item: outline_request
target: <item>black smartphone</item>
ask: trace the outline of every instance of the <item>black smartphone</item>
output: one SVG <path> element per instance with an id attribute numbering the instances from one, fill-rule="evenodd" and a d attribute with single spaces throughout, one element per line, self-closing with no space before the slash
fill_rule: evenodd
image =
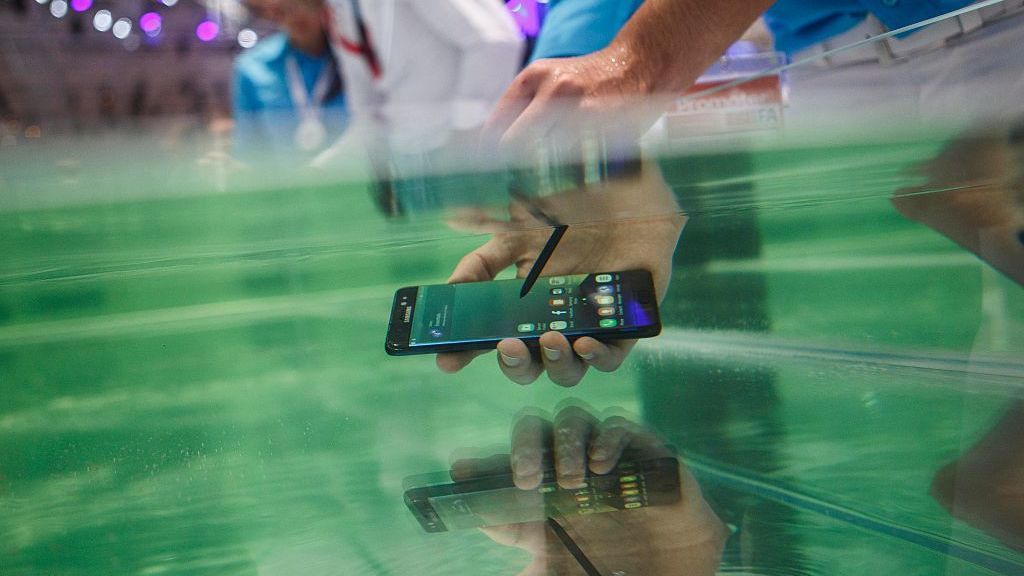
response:
<path id="1" fill-rule="evenodd" d="M 521 279 L 459 284 L 431 285 L 401 288 L 395 294 L 385 347 L 389 355 L 405 355 L 494 348 L 500 340 L 510 337 L 523 339 L 529 344 L 536 342 L 542 333 L 553 330 L 563 332 L 571 341 L 582 336 L 592 336 L 601 340 L 655 337 L 661 329 L 656 296 L 650 271 L 642 270 L 541 277 L 528 294 L 520 299 Z"/>
<path id="2" fill-rule="evenodd" d="M 432 483 L 444 474 L 439 473 L 406 478 L 404 502 L 426 532 L 438 532 L 543 520 L 548 517 L 563 517 L 673 504 L 681 500 L 678 461 L 673 456 L 639 461 L 622 461 L 610 473 L 602 475 L 587 474 L 582 489 L 563 489 L 556 484 L 554 470 L 546 471 L 539 488 L 527 491 L 515 488 L 511 474 L 484 476 L 458 482 Z"/>

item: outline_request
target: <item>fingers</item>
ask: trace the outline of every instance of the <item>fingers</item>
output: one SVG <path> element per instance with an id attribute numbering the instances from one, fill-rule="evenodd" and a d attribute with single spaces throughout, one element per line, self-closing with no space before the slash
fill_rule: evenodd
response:
<path id="1" fill-rule="evenodd" d="M 453 463 L 450 470 L 450 475 L 453 481 L 463 481 L 478 477 L 502 474 L 510 472 L 510 456 L 507 454 L 497 454 L 483 458 L 467 458 L 458 460 Z"/>
<path id="2" fill-rule="evenodd" d="M 525 69 L 514 79 L 512 84 L 499 100 L 492 114 L 483 127 L 482 136 L 486 141 L 494 143 L 498 142 L 511 124 L 522 114 L 533 98 L 538 85 L 543 77 L 539 66 L 531 65 Z"/>
<path id="3" fill-rule="evenodd" d="M 436 358 L 437 365 L 440 370 L 447 373 L 455 373 L 467 366 L 474 359 L 479 356 L 487 353 L 487 351 L 467 351 L 463 352 L 439 353 Z"/>
<path id="4" fill-rule="evenodd" d="M 577 101 L 583 94 L 583 87 L 557 68 L 553 70 L 544 70 L 542 79 L 537 87 L 532 100 L 514 121 L 509 125 L 501 139 L 501 143 L 506 146 L 525 144 L 548 135 L 559 121 L 564 121 L 576 107 Z"/>
<path id="5" fill-rule="evenodd" d="M 607 419 L 601 427 L 601 431 L 597 434 L 588 451 L 590 470 L 596 474 L 607 474 L 618 464 L 623 452 L 630 444 L 633 437 L 634 427 L 632 423 L 623 418 L 616 416 Z"/>
<path id="6" fill-rule="evenodd" d="M 515 258 L 510 252 L 507 241 L 498 234 L 481 246 L 464 256 L 456 266 L 448 280 L 449 284 L 468 282 L 475 282 L 491 280 L 501 271 L 515 263 Z"/>
<path id="7" fill-rule="evenodd" d="M 546 370 L 551 381 L 561 386 L 570 387 L 577 385 L 585 374 L 589 365 L 606 372 L 617 370 L 636 342 L 631 340 L 605 344 L 589 337 L 582 338 L 572 345 L 561 332 L 551 331 L 541 335 L 539 359 L 520 339 L 504 339 L 498 345 L 498 364 L 505 376 L 514 382 L 524 385 L 533 383 Z M 479 352 L 438 355 L 438 365 L 444 371 L 457 371 L 469 363 Z"/>
<path id="8" fill-rule="evenodd" d="M 464 256 L 459 262 L 448 280 L 448 284 L 492 280 L 496 274 L 513 263 L 514 259 L 508 248 L 508 244 L 498 236 L 494 236 L 486 243 Z M 436 363 L 441 372 L 452 373 L 458 372 L 472 362 L 476 357 L 486 353 L 486 351 L 464 351 L 466 352 L 443 353 L 437 354 Z"/>
<path id="9" fill-rule="evenodd" d="M 499 367 L 506 377 L 515 382 L 522 385 L 530 384 L 536 380 L 543 370 L 543 364 L 536 359 L 524 342 L 517 339 L 509 338 L 499 342 L 497 346 Z"/>
<path id="10" fill-rule="evenodd" d="M 555 105 L 550 97 L 545 94 L 538 94 L 529 103 L 517 118 L 508 127 L 500 139 L 500 143 L 504 150 L 516 150 L 517 145 L 521 151 L 530 142 L 534 142 L 544 137 L 554 125 L 557 116 L 554 109 Z"/>
<path id="11" fill-rule="evenodd" d="M 499 142 L 504 146 L 525 144 L 532 139 L 543 137 L 550 132 L 557 122 L 564 120 L 569 109 L 574 109 L 584 92 L 585 84 L 580 81 L 577 68 L 565 59 L 553 60 L 544 60 L 533 63 L 517 76 L 512 85 L 502 97 L 484 128 L 485 139 L 490 142 Z"/>
<path id="12" fill-rule="evenodd" d="M 637 341 L 633 340 L 621 340 L 610 343 L 603 343 L 591 337 L 582 337 L 573 344 L 573 350 L 587 365 L 592 366 L 601 372 L 610 372 L 618 369 Z"/>
<path id="13" fill-rule="evenodd" d="M 534 490 L 540 485 L 549 455 L 548 447 L 551 441 L 551 425 L 541 417 L 531 415 L 523 417 L 516 423 L 512 435 L 511 465 L 514 484 L 519 488 L 525 490 Z"/>
<path id="14" fill-rule="evenodd" d="M 564 335 L 555 331 L 549 331 L 541 336 L 540 342 L 543 364 L 551 381 L 561 386 L 570 387 L 579 383 L 586 371 L 587 367 L 575 354 L 572 347 Z"/>
<path id="15" fill-rule="evenodd" d="M 570 489 L 575 489 L 583 486 L 587 465 L 587 451 L 595 419 L 586 411 L 576 407 L 569 407 L 559 412 L 555 419 L 553 433 L 553 447 L 557 484 L 563 488 Z"/>

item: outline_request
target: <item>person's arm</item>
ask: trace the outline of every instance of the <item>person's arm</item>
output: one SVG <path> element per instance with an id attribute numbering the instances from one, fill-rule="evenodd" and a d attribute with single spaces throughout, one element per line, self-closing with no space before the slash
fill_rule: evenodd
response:
<path id="1" fill-rule="evenodd" d="M 630 123 L 641 132 L 663 111 L 664 104 L 690 86 L 775 0 L 646 0 L 606 49 L 582 57 L 536 61 L 519 74 L 502 98 L 488 123 L 488 132 L 507 143 L 521 142 L 528 137 L 547 134 L 559 124 L 579 113 L 604 119 Z"/>
<path id="2" fill-rule="evenodd" d="M 427 27 L 460 50 L 460 61 L 453 99 L 453 118 L 456 129 L 469 129 L 479 127 L 487 118 L 493 106 L 514 77 L 522 61 L 523 39 L 511 17 L 499 2 L 472 0 L 434 0 L 427 2 L 417 0 L 407 3 Z"/>

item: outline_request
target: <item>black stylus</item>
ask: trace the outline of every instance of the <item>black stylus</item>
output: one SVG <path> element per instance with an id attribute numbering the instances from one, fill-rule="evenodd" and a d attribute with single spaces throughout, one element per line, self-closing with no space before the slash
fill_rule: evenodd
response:
<path id="1" fill-rule="evenodd" d="M 529 213 L 539 220 L 553 227 L 552 233 L 527 275 L 520 292 L 520 298 L 524 297 L 529 293 L 560 240 L 569 227 L 546 213 L 530 198 L 524 195 L 517 190 L 513 189 L 508 192 L 514 199 L 522 203 Z"/>
<path id="2" fill-rule="evenodd" d="M 547 519 L 547 524 L 588 576 L 601 576 L 599 571 L 565 530 L 554 518 L 549 516 Z"/>
<path id="3" fill-rule="evenodd" d="M 569 226 L 564 224 L 555 226 L 550 236 L 527 275 L 520 292 L 520 298 L 525 297 L 530 291 L 536 282 L 545 265 L 550 258 L 560 240 L 567 230 Z"/>

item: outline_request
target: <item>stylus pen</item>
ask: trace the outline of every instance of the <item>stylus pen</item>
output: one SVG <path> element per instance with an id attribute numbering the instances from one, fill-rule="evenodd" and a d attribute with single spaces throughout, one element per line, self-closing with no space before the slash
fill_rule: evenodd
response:
<path id="1" fill-rule="evenodd" d="M 547 524 L 582 568 L 588 576 L 601 576 L 599 571 L 565 530 L 553 517 L 547 516 Z"/>
<path id="2" fill-rule="evenodd" d="M 545 265 L 550 258 L 560 240 L 568 229 L 568 225 L 556 225 L 551 235 L 527 275 L 520 292 L 520 298 L 525 297 L 530 291 L 536 282 Z"/>

